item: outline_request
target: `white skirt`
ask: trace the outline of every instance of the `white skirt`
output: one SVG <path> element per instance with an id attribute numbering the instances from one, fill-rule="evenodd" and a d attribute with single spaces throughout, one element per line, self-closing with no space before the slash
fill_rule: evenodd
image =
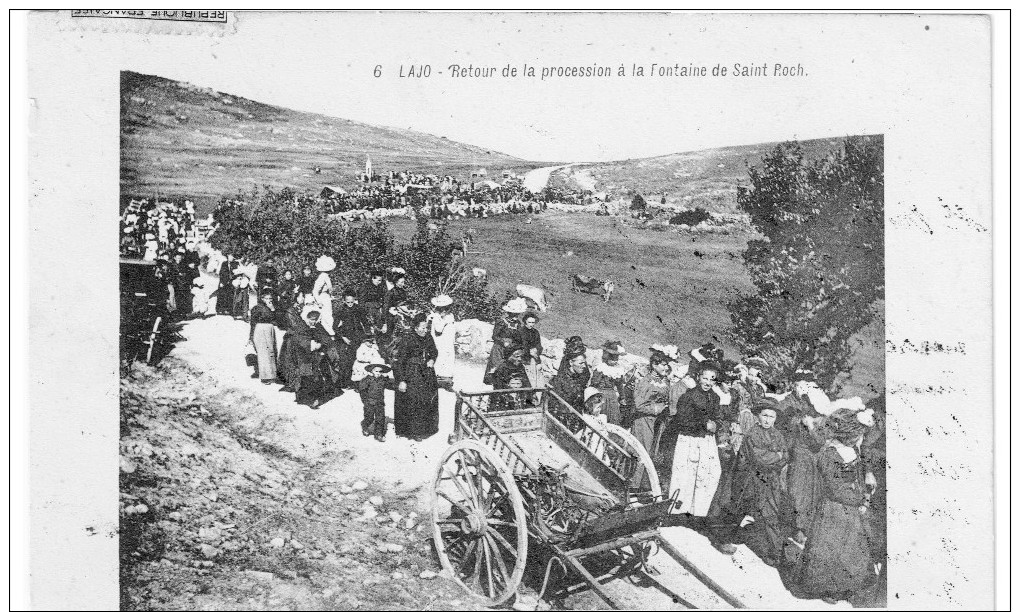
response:
<path id="1" fill-rule="evenodd" d="M 670 496 L 679 490 L 677 512 L 689 514 L 706 517 L 721 476 L 721 467 L 715 435 L 709 435 L 698 437 L 679 435 L 674 453 L 670 483 Z"/>

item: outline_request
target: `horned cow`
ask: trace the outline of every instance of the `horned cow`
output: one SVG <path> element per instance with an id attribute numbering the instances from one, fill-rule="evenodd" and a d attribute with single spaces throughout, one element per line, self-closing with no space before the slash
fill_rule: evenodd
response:
<path id="1" fill-rule="evenodd" d="M 571 277 L 571 286 L 574 292 L 581 293 L 601 294 L 605 302 L 609 302 L 615 289 L 615 283 L 611 280 L 603 280 L 580 274 L 576 274 Z"/>

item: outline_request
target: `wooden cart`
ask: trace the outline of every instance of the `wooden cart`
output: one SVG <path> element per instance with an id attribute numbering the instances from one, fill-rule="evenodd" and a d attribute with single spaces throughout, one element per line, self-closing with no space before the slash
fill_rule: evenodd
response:
<path id="1" fill-rule="evenodd" d="M 546 589 L 553 564 L 558 560 L 566 576 L 581 579 L 615 610 L 621 607 L 586 565 L 586 560 L 599 559 L 598 568 L 604 568 L 608 556 L 616 576 L 644 572 L 654 544 L 729 604 L 741 608 L 743 604 L 698 569 L 659 533 L 660 526 L 673 509 L 676 501 L 663 496 L 651 459 L 641 444 L 626 429 L 596 422 L 580 414 L 553 392 L 544 388 L 470 393 L 458 392 L 451 445 L 439 460 L 431 492 L 434 543 L 443 568 L 482 605 L 497 606 L 513 598 L 525 573 L 530 547 L 537 557 L 548 558 L 541 591 Z M 523 408 L 508 394 L 513 393 L 537 399 Z"/>

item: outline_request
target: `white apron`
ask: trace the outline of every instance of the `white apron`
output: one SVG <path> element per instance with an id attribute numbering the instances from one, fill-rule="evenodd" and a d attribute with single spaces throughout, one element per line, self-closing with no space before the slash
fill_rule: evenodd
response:
<path id="1" fill-rule="evenodd" d="M 674 455 L 670 483 L 670 496 L 678 491 L 678 513 L 689 513 L 696 516 L 706 516 L 713 498 L 721 476 L 721 467 L 716 439 L 713 433 L 700 437 L 678 435 Z"/>

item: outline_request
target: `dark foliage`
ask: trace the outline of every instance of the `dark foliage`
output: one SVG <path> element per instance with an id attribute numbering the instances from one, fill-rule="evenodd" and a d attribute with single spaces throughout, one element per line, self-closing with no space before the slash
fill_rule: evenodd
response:
<path id="1" fill-rule="evenodd" d="M 815 162 L 807 162 L 797 142 L 780 144 L 755 167 L 749 169 L 750 186 L 738 189 L 738 203 L 763 239 L 749 241 L 743 261 L 758 292 L 729 303 L 734 337 L 744 351 L 761 353 L 776 366 L 775 376 L 786 379 L 796 368 L 813 368 L 821 385 L 833 392 L 837 375 L 849 369 L 853 352 L 849 339 L 873 320 L 877 304 L 884 298 L 884 170 L 882 137 L 848 137 L 842 148 Z"/>
<path id="2" fill-rule="evenodd" d="M 328 255 L 336 261 L 337 267 L 331 276 L 337 289 L 360 287 L 371 269 L 401 266 L 407 271 L 409 299 L 424 308 L 440 288 L 440 284 L 458 285 L 451 293 L 457 303 L 455 311 L 459 317 L 492 320 L 492 314 L 498 310 L 488 291 L 486 280 L 468 276 L 456 265 L 457 251 L 461 243 L 449 235 L 445 224 L 430 227 L 429 220 L 423 215 L 418 216 L 418 230 L 408 245 L 398 245 L 384 220 L 356 226 L 326 215 L 319 204 L 288 189 L 278 190 L 267 187 L 235 199 L 224 199 L 214 212 L 214 219 L 220 225 L 210 238 L 211 245 L 226 254 L 261 265 L 271 265 L 281 272 L 288 269 L 297 275 L 303 265 L 312 265 L 319 256 Z M 450 274 L 458 274 L 464 277 L 449 281 Z"/>
<path id="3" fill-rule="evenodd" d="M 693 210 L 688 210 L 682 211 L 675 215 L 670 219 L 669 223 L 673 225 L 682 225 L 695 226 L 702 222 L 710 219 L 711 215 L 704 208 L 698 207 Z"/>

